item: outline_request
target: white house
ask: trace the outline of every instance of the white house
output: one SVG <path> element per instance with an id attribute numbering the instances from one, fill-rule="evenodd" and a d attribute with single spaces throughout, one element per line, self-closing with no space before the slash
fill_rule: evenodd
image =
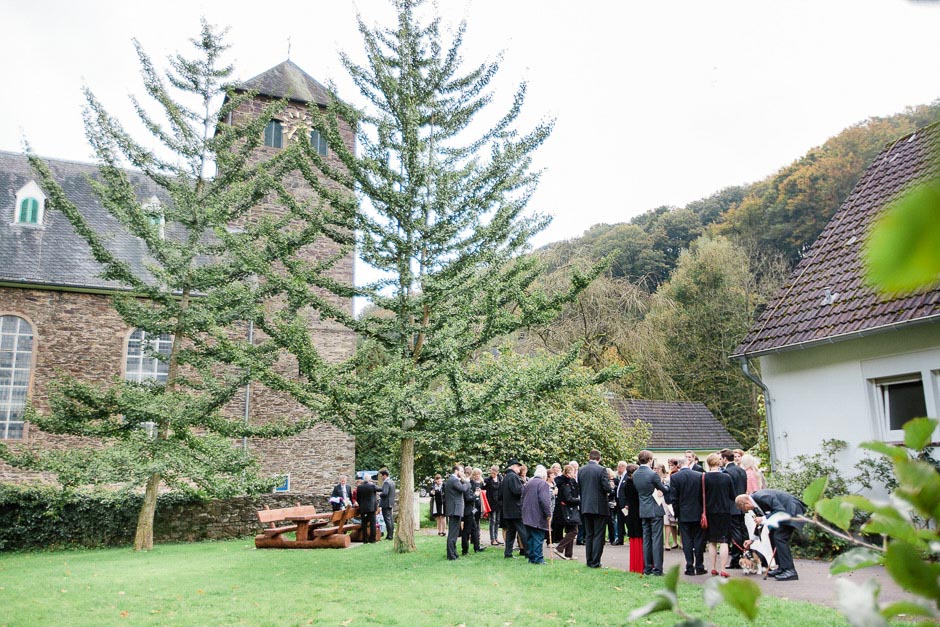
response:
<path id="1" fill-rule="evenodd" d="M 855 445 L 866 440 L 902 441 L 901 427 L 909 418 L 921 416 L 940 417 L 940 288 L 894 297 L 882 297 L 866 285 L 860 252 L 873 220 L 894 200 L 913 185 L 939 174 L 940 124 L 934 124 L 891 143 L 879 154 L 779 292 L 732 355 L 756 384 L 764 388 L 768 409 L 768 429 L 773 462 L 785 462 L 800 454 L 818 452 L 824 439 L 841 439 L 850 443 L 847 459 L 839 460 L 850 465 L 860 457 Z M 753 368 L 753 359 L 760 361 L 760 375 Z"/>

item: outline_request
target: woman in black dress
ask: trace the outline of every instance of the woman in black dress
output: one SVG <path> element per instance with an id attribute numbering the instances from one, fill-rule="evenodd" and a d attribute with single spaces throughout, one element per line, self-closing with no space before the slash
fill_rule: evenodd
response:
<path id="1" fill-rule="evenodd" d="M 447 535 L 444 505 L 444 489 L 442 475 L 436 474 L 430 493 L 430 511 L 431 517 L 435 519 L 437 524 L 438 535 L 443 537 Z"/>
<path id="2" fill-rule="evenodd" d="M 629 539 L 630 556 L 629 561 L 629 571 L 643 574 L 644 570 L 644 561 L 642 543 L 642 526 L 639 514 L 639 496 L 632 479 L 634 472 L 638 469 L 639 465 L 631 463 L 627 465 L 627 482 L 625 490 L 626 494 L 626 502 L 628 510 L 626 521 L 627 535 Z"/>
<path id="3" fill-rule="evenodd" d="M 554 527 L 558 521 L 561 532 L 556 532 L 555 539 L 559 538 L 563 532 L 564 536 L 558 541 L 554 549 L 555 554 L 567 560 L 573 559 L 573 548 L 580 524 L 580 514 L 579 510 L 580 500 L 579 487 L 576 481 L 576 473 L 573 466 L 569 464 L 564 467 L 562 476 L 558 477 L 555 482 L 558 490 L 552 521 Z"/>
<path id="4" fill-rule="evenodd" d="M 720 575 L 727 578 L 729 574 L 725 571 L 725 565 L 728 561 L 732 507 L 734 507 L 735 493 L 733 481 L 729 475 L 721 472 L 720 463 L 720 454 L 712 453 L 705 459 L 708 470 L 704 475 L 705 497 L 705 511 L 708 521 L 708 528 L 705 530 L 708 544 L 708 553 L 712 566 L 711 575 Z"/>
<path id="5" fill-rule="evenodd" d="M 489 516 L 489 532 L 491 545 L 495 546 L 503 544 L 498 535 L 501 509 L 499 499 L 499 487 L 503 477 L 499 473 L 499 466 L 493 465 L 490 469 L 490 474 L 484 481 L 484 487 L 489 505 L 491 509 Z"/>

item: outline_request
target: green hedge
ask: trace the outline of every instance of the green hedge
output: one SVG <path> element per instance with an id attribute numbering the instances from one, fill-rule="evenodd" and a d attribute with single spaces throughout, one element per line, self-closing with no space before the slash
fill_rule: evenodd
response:
<path id="1" fill-rule="evenodd" d="M 75 546 L 94 547 L 132 544 L 143 494 L 108 491 L 71 492 L 50 486 L 23 486 L 0 484 L 0 550 L 13 550 Z M 157 508 L 193 501 L 192 497 L 169 493 L 160 496 Z"/>

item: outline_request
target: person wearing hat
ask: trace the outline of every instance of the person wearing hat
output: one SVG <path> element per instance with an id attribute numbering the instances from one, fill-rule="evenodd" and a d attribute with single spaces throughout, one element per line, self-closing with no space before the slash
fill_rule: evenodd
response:
<path id="1" fill-rule="evenodd" d="M 521 466 L 520 462 L 513 458 L 506 462 L 507 469 L 503 480 L 500 486 L 500 500 L 502 507 L 501 523 L 504 529 L 505 541 L 504 558 L 513 558 L 512 551 L 518 534 L 522 556 L 527 555 L 526 547 L 528 540 L 528 534 L 523 524 L 521 502 L 523 485 L 519 473 Z"/>

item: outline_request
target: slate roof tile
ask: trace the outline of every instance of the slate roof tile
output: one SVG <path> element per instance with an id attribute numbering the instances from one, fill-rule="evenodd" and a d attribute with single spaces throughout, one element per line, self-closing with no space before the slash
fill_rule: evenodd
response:
<path id="1" fill-rule="evenodd" d="M 734 439 L 702 402 L 681 402 L 629 399 L 613 396 L 608 399 L 612 407 L 620 416 L 625 426 L 631 426 L 638 419 L 650 424 L 652 433 L 649 448 L 681 450 L 690 449 L 700 450 L 705 449 L 740 448 L 740 444 Z"/>
<path id="2" fill-rule="evenodd" d="M 102 267 L 94 260 L 86 243 L 75 231 L 64 215 L 47 207 L 40 226 L 14 224 L 15 194 L 30 181 L 39 181 L 23 154 L 0 151 L 0 281 L 7 282 L 95 289 L 121 289 L 118 283 L 100 279 Z M 61 160 L 45 159 L 47 164 L 68 197 L 85 217 L 93 229 L 105 238 L 109 249 L 130 265 L 137 275 L 149 281 L 152 277 L 146 268 L 147 261 L 146 246 L 141 240 L 131 235 L 101 206 L 88 183 L 88 177 L 97 177 L 97 167 L 92 164 Z M 129 176 L 141 200 L 155 196 L 165 204 L 169 202 L 164 192 L 142 174 L 129 171 Z M 174 225 L 168 224 L 167 237 L 174 236 Z"/>
<path id="3" fill-rule="evenodd" d="M 773 300 L 764 310 L 745 338 L 733 352 L 732 356 L 757 355 L 792 348 L 799 344 L 905 323 L 940 320 L 940 288 L 899 296 L 881 296 L 865 283 L 860 255 L 870 226 L 883 209 L 913 186 L 940 174 L 940 165 L 935 157 L 940 149 L 940 122 L 901 138 L 886 147 L 872 163 L 843 204 L 829 222 Z M 823 300 L 827 289 L 838 296 L 828 304 Z"/>
<path id="4" fill-rule="evenodd" d="M 287 60 L 280 64 L 238 85 L 236 89 L 242 91 L 254 91 L 261 95 L 279 99 L 284 98 L 305 103 L 314 102 L 323 106 L 328 106 L 330 98 L 328 90 L 320 83 L 291 61 Z"/>

